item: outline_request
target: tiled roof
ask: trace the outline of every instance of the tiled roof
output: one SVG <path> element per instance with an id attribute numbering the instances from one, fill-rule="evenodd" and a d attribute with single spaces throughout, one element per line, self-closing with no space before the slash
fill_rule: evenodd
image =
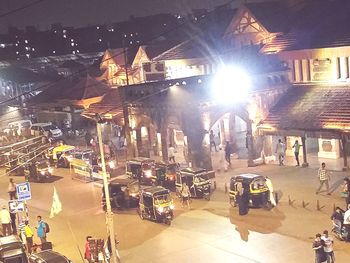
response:
<path id="1" fill-rule="evenodd" d="M 350 1 L 346 0 L 309 0 L 300 8 L 293 11 L 286 19 L 290 25 L 290 29 L 284 34 L 277 37 L 270 43 L 265 46 L 262 51 L 267 53 L 294 50 L 318 48 L 347 46 L 350 45 L 350 29 L 348 26 L 350 23 L 349 9 L 350 11 Z"/>
<path id="2" fill-rule="evenodd" d="M 106 93 L 110 89 L 107 85 L 87 75 L 82 78 L 67 78 L 57 82 L 51 85 L 48 85 L 46 89 L 28 101 L 28 105 L 35 105 L 43 103 L 43 104 L 60 101 L 61 100 L 82 100 L 101 96 Z"/>
<path id="3" fill-rule="evenodd" d="M 91 104 L 89 108 L 85 110 L 82 114 L 84 116 L 92 118 L 97 114 L 101 115 L 105 115 L 107 114 L 112 115 L 114 119 L 115 118 L 122 119 L 123 117 L 122 101 L 119 89 L 117 88 L 113 88 L 115 89 L 110 89 L 104 96 L 101 102 L 93 104 Z"/>
<path id="4" fill-rule="evenodd" d="M 292 86 L 287 92 L 270 111 L 266 119 L 259 124 L 260 128 L 275 128 L 281 130 L 300 130 L 309 131 L 332 130 L 350 130 L 350 86 L 341 85 L 339 86 L 306 85 L 304 86 Z"/>

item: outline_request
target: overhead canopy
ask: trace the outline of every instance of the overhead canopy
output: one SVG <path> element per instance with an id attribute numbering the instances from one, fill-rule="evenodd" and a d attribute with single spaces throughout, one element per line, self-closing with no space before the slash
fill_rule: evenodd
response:
<path id="1" fill-rule="evenodd" d="M 266 119 L 259 123 L 258 128 L 266 133 L 279 133 L 286 130 L 291 136 L 294 131 L 302 131 L 311 134 L 314 132 L 321 132 L 337 134 L 350 132 L 350 86 L 342 85 L 304 85 L 300 86 L 292 86 L 287 92 L 270 111 Z"/>

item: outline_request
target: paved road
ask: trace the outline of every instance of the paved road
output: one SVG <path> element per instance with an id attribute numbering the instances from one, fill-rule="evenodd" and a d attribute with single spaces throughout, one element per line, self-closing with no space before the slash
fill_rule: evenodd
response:
<path id="1" fill-rule="evenodd" d="M 315 189 L 317 185 L 316 170 L 307 168 L 283 167 L 271 165 L 245 169 L 246 162 L 235 161 L 236 168 L 217 175 L 217 188 L 210 201 L 193 200 L 191 210 L 183 209 L 176 199 L 175 218 L 171 226 L 140 220 L 135 211 L 115 215 L 115 227 L 120 240 L 119 247 L 123 261 L 139 263 L 146 262 L 234 262 L 244 263 L 261 262 L 267 263 L 282 262 L 313 262 L 312 239 L 315 233 L 331 228 L 329 217 L 334 204 L 344 206 L 344 201 L 340 199 L 338 189 L 330 196 L 323 194 L 315 195 Z M 82 261 L 79 250 L 83 251 L 85 235 L 100 237 L 106 237 L 104 215 L 100 208 L 101 189 L 90 183 L 84 183 L 72 180 L 67 169 L 56 169 L 56 181 L 44 184 L 32 184 L 33 199 L 29 203 L 30 215 L 33 220 L 40 213 L 50 224 L 51 232 L 48 239 L 54 243 L 54 249 L 66 255 L 75 262 Z M 281 199 L 279 205 L 271 211 L 252 208 L 247 216 L 239 217 L 237 209 L 229 207 L 228 198 L 224 191 L 224 185 L 232 175 L 245 172 L 252 172 L 270 176 Z M 63 211 L 52 219 L 48 219 L 53 193 L 53 186 L 56 187 L 63 206 Z M 335 246 L 337 262 L 350 262 L 350 245 L 336 240 Z M 333 172 L 332 181 L 334 187 L 338 186 L 347 173 Z M 7 189 L 8 177 L 0 177 L 0 189 Z M 0 192 L 0 200 L 5 200 L 7 195 L 5 190 Z M 325 207 L 319 212 L 316 208 L 317 200 Z M 288 205 L 288 196 L 295 201 L 293 206 Z M 309 204 L 306 208 L 302 207 L 302 200 Z M 24 178 L 15 177 L 17 183 Z"/>

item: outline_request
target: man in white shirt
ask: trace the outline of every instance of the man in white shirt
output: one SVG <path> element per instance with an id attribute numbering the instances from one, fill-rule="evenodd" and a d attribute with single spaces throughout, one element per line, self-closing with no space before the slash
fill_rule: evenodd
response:
<path id="1" fill-rule="evenodd" d="M 173 144 L 169 144 L 168 152 L 168 156 L 169 162 L 171 162 L 175 163 L 175 148 L 171 145 Z"/>
<path id="2" fill-rule="evenodd" d="M 328 235 L 328 231 L 326 230 L 325 229 L 321 238 L 324 242 L 324 251 L 326 254 L 327 259 L 327 263 L 333 263 L 335 262 L 335 258 L 334 254 L 333 247 L 334 242 L 332 237 Z"/>
<path id="3" fill-rule="evenodd" d="M 5 205 L 3 205 L 1 210 L 0 211 L 0 221 L 2 225 L 2 232 L 4 236 L 12 235 L 11 234 L 11 217 L 9 211 L 7 210 Z"/>
<path id="4" fill-rule="evenodd" d="M 277 144 L 276 147 L 276 153 L 278 157 L 279 163 L 279 165 L 284 165 L 284 158 L 285 148 L 283 143 L 281 139 L 279 139 Z"/>
<path id="5" fill-rule="evenodd" d="M 348 209 L 344 214 L 344 219 L 343 224 L 346 228 L 348 233 L 347 240 L 347 242 L 350 242 L 350 204 L 348 205 Z"/>

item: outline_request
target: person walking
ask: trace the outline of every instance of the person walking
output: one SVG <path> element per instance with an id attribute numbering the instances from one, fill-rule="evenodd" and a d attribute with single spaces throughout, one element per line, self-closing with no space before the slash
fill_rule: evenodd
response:
<path id="1" fill-rule="evenodd" d="M 90 239 L 93 237 L 91 236 L 87 236 L 86 239 L 85 246 L 84 259 L 86 259 L 89 263 L 92 262 L 92 256 L 91 252 Z"/>
<path id="2" fill-rule="evenodd" d="M 214 136 L 213 130 L 211 130 L 209 135 L 210 143 L 210 153 L 212 150 L 212 146 L 214 146 L 216 152 L 218 152 L 217 148 L 216 147 L 215 138 L 215 134 Z"/>
<path id="3" fill-rule="evenodd" d="M 183 183 L 181 188 L 180 192 L 182 199 L 182 207 L 184 207 L 185 201 L 189 210 L 190 208 L 191 210 L 190 206 L 190 200 L 191 194 L 189 188 L 186 183 Z"/>
<path id="4" fill-rule="evenodd" d="M 275 153 L 276 153 L 278 157 L 279 163 L 280 166 L 284 165 L 284 158 L 285 150 L 285 146 L 281 139 L 279 139 L 277 145 L 276 144 L 276 149 Z"/>
<path id="5" fill-rule="evenodd" d="M 16 199 L 16 185 L 13 179 L 11 177 L 9 180 L 8 191 L 10 200 L 12 200 Z"/>
<path id="6" fill-rule="evenodd" d="M 40 239 L 42 245 L 44 243 L 48 240 L 45 239 L 47 238 L 46 235 L 46 223 L 43 221 L 41 216 L 37 216 L 38 226 L 36 227 L 37 231 L 37 235 Z"/>
<path id="7" fill-rule="evenodd" d="M 274 191 L 272 182 L 270 178 L 266 177 L 266 185 L 269 190 L 269 199 L 271 203 L 271 204 L 274 208 L 277 204 L 274 196 Z"/>
<path id="8" fill-rule="evenodd" d="M 347 231 L 348 235 L 346 241 L 349 242 L 350 242 L 350 203 L 347 208 L 347 212 L 346 210 L 344 214 L 344 219 L 343 224 L 345 227 Z"/>
<path id="9" fill-rule="evenodd" d="M 3 236 L 7 236 L 12 234 L 11 229 L 11 217 L 9 212 L 6 207 L 6 205 L 3 205 L 1 210 L 0 213 L 0 221 L 2 225 L 2 232 Z"/>
<path id="10" fill-rule="evenodd" d="M 239 209 L 239 215 L 244 216 L 242 215 L 247 215 L 249 210 L 249 184 L 243 183 L 242 184 L 242 188 L 240 196 Z"/>
<path id="11" fill-rule="evenodd" d="M 321 166 L 318 171 L 318 175 L 320 183 L 319 187 L 316 192 L 317 195 L 325 184 L 326 187 L 327 195 L 331 195 L 331 193 L 329 191 L 329 183 L 330 179 L 329 174 L 325 167 L 326 167 L 325 163 L 323 162 L 321 165 Z"/>
<path id="12" fill-rule="evenodd" d="M 332 237 L 328 235 L 328 231 L 324 229 L 323 234 L 320 239 L 324 241 L 324 251 L 326 255 L 327 261 L 327 263 L 333 263 L 335 262 L 335 258 L 333 248 L 334 241 Z"/>
<path id="13" fill-rule="evenodd" d="M 175 163 L 175 148 L 171 145 L 173 144 L 169 144 L 168 153 L 168 158 L 169 162 L 171 162 Z"/>
<path id="14" fill-rule="evenodd" d="M 346 177 L 345 179 L 344 177 L 344 182 L 342 191 L 341 193 L 343 198 L 345 198 L 346 206 L 347 207 L 350 203 L 350 179 Z"/>
<path id="15" fill-rule="evenodd" d="M 324 243 L 322 239 L 321 241 L 321 234 L 317 233 L 316 236 L 315 240 L 313 242 L 312 247 L 315 252 L 315 263 L 322 263 L 326 261 L 326 255 L 324 251 Z"/>
<path id="16" fill-rule="evenodd" d="M 225 151 L 225 159 L 228 163 L 230 167 L 231 165 L 231 158 L 232 148 L 229 141 L 227 141 L 226 144 L 224 151 Z"/>
<path id="17" fill-rule="evenodd" d="M 297 164 L 296 166 L 300 166 L 299 157 L 299 152 L 301 146 L 303 146 L 299 144 L 298 140 L 297 139 L 292 147 L 293 149 L 294 147 L 294 153 Z"/>
<path id="18" fill-rule="evenodd" d="M 29 221 L 27 219 L 25 222 L 24 232 L 26 239 L 27 249 L 29 254 L 33 253 L 32 252 L 33 242 L 33 235 L 34 235 L 32 230 L 29 225 Z"/>

